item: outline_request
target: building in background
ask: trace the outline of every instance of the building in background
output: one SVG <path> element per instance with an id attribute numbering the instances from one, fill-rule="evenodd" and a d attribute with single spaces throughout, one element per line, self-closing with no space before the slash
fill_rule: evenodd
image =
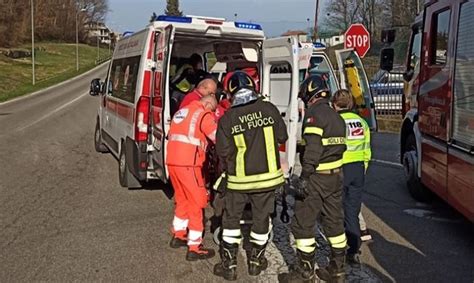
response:
<path id="1" fill-rule="evenodd" d="M 89 42 L 96 42 L 98 37 L 99 42 L 102 44 L 111 44 L 112 40 L 111 36 L 112 32 L 103 22 L 88 22 L 84 25 L 85 31 L 86 29 L 87 38 Z"/>
<path id="2" fill-rule="evenodd" d="M 311 42 L 310 36 L 309 35 L 307 31 L 297 30 L 290 30 L 282 34 L 282 36 L 297 36 L 299 41 L 299 42 L 306 43 Z"/>

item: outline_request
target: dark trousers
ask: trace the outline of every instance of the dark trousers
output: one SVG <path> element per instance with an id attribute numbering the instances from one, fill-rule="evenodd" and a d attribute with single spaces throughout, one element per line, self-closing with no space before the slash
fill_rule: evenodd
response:
<path id="1" fill-rule="evenodd" d="M 273 190 L 260 193 L 254 193 L 236 192 L 231 190 L 227 190 L 224 196 L 224 210 L 222 224 L 223 229 L 240 229 L 240 221 L 242 218 L 243 212 L 247 203 L 250 202 L 252 211 L 252 222 L 253 222 L 251 231 L 258 234 L 267 234 L 269 231 L 269 221 L 270 215 L 274 212 L 275 200 L 275 191 Z"/>
<path id="2" fill-rule="evenodd" d="M 291 228 L 296 239 L 306 239 L 315 237 L 316 226 L 316 222 L 320 214 L 322 214 L 322 226 L 327 237 L 335 237 L 344 233 L 344 220 L 342 202 L 342 173 L 328 175 L 315 173 L 310 178 L 309 183 L 308 196 L 303 200 L 297 199 L 295 202 L 295 212 Z"/>
<path id="3" fill-rule="evenodd" d="M 343 192 L 344 190 L 343 199 L 345 217 L 344 221 L 349 248 L 347 252 L 349 254 L 354 254 L 358 252 L 361 244 L 360 235 L 360 228 L 358 215 L 359 215 L 361 208 L 362 194 L 365 178 L 365 170 L 363 162 L 346 163 L 343 167 L 344 180 L 343 182 L 344 186 Z"/>

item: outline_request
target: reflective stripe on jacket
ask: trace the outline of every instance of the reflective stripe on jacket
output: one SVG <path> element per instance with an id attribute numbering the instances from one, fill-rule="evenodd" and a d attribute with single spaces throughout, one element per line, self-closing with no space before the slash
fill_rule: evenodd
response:
<path id="1" fill-rule="evenodd" d="M 186 107 L 181 109 L 174 115 L 167 138 L 168 139 L 166 165 L 202 167 L 206 157 L 207 139 L 215 143 L 215 138 L 217 126 L 212 112 L 204 108 L 200 101 L 194 101 Z"/>
<path id="2" fill-rule="evenodd" d="M 344 164 L 356 162 L 364 162 L 367 168 L 368 163 L 371 158 L 370 135 L 370 129 L 366 121 L 358 115 L 352 112 L 341 112 L 340 114 L 344 120 L 346 124 L 346 144 L 347 148 L 343 156 L 343 162 Z"/>
<path id="3" fill-rule="evenodd" d="M 277 108 L 271 103 L 259 99 L 255 101 L 241 106 L 229 109 L 219 121 L 219 125 L 217 133 L 216 151 L 219 158 L 219 162 L 221 169 L 227 173 L 227 188 L 231 190 L 245 192 L 258 192 L 272 190 L 284 183 L 283 173 L 281 169 L 278 144 L 284 144 L 288 138 L 285 124 Z"/>
<path id="4" fill-rule="evenodd" d="M 345 142 L 345 125 L 343 120 L 340 115 L 331 108 L 327 99 L 321 99 L 309 107 L 305 112 L 305 117 L 303 123 L 303 138 L 305 142 L 305 148 L 302 165 L 302 176 L 305 178 L 310 176 L 315 171 L 322 171 L 336 169 L 342 166 L 343 159 L 342 157 L 346 147 Z"/>

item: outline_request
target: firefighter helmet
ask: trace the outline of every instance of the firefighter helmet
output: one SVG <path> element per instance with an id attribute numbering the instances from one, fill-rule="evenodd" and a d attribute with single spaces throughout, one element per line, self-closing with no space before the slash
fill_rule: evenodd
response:
<path id="1" fill-rule="evenodd" d="M 255 91 L 256 89 L 256 85 L 253 79 L 246 73 L 242 71 L 235 71 L 229 76 L 224 79 L 224 87 L 227 92 L 232 96 L 241 89 L 244 88 L 251 89 L 249 90 Z"/>
<path id="2" fill-rule="evenodd" d="M 299 98 L 301 98 L 306 105 L 312 98 L 330 98 L 330 91 L 326 83 L 323 78 L 319 75 L 311 75 L 303 81 L 300 87 Z"/>

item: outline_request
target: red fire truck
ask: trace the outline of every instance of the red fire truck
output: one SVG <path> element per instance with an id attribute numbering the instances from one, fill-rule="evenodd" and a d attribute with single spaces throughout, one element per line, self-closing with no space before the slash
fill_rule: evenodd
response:
<path id="1" fill-rule="evenodd" d="M 413 24 L 404 77 L 405 81 L 405 116 L 401 130 L 401 160 L 405 169 L 409 192 L 416 200 L 425 201 L 429 199 L 433 192 L 446 201 L 474 223 L 474 30 L 474 0 L 426 0 L 422 12 Z M 382 66 L 390 60 L 390 56 L 382 56 Z"/>

